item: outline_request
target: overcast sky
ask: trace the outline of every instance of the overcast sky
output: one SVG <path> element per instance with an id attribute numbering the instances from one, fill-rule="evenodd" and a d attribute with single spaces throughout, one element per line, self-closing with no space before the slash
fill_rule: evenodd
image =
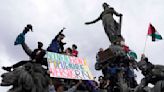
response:
<path id="1" fill-rule="evenodd" d="M 87 58 L 90 68 L 94 76 L 97 76 L 97 73 L 102 74 L 94 70 L 95 58 L 97 52 L 101 47 L 105 49 L 109 47 L 110 44 L 106 35 L 103 29 L 102 22 L 100 21 L 95 24 L 86 26 L 84 22 L 90 21 L 98 17 L 103 10 L 102 5 L 103 2 L 106 2 L 116 9 L 116 11 L 123 14 L 122 34 L 125 39 L 125 43 L 140 56 L 143 51 L 145 41 L 149 23 L 151 22 L 155 27 L 160 34 L 164 37 L 164 25 L 163 27 L 164 19 L 164 0 L 103 0 L 0 0 L 0 66 L 4 66 L 11 65 L 21 60 L 27 60 L 29 59 L 20 46 L 14 46 L 14 41 L 17 36 L 23 29 L 27 24 L 32 24 L 34 28 L 34 32 L 31 32 L 26 35 L 26 41 L 31 49 L 36 49 L 38 41 L 43 41 L 45 50 L 49 44 L 54 37 L 63 27 L 68 28 L 63 32 L 67 37 L 63 40 L 67 43 L 66 47 L 70 47 L 73 44 L 77 44 L 79 52 L 79 56 Z M 164 56 L 163 52 L 164 48 L 164 41 L 159 41 L 155 43 L 151 42 L 151 38 L 149 36 L 145 53 L 149 58 L 152 63 L 159 64 L 163 64 L 163 60 Z M 1 87 L 0 88 L 1 91 L 5 92 L 9 88 Z M 136 73 L 138 74 L 138 80 L 142 77 L 140 73 Z M 0 70 L 0 74 L 4 72 L 1 68 Z"/>

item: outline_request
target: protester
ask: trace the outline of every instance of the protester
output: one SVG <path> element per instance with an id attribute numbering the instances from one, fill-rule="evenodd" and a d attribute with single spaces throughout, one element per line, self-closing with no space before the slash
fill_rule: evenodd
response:
<path id="1" fill-rule="evenodd" d="M 55 37 L 52 41 L 51 43 L 47 49 L 47 51 L 58 53 L 63 53 L 64 49 L 64 45 L 67 44 L 61 41 L 65 38 L 65 35 L 62 33 L 65 28 L 63 28 Z"/>
<path id="2" fill-rule="evenodd" d="M 69 56 L 72 56 L 72 49 L 71 48 L 67 48 L 65 51 L 65 54 Z"/>
<path id="3" fill-rule="evenodd" d="M 77 45 L 73 44 L 72 47 L 72 55 L 76 57 L 78 57 Z"/>
<path id="4" fill-rule="evenodd" d="M 127 79 L 129 87 L 134 88 L 137 86 L 137 81 L 135 80 L 136 74 L 134 72 L 133 62 L 129 62 L 129 67 L 127 67 L 127 73 L 126 74 L 128 78 Z"/>
<path id="5" fill-rule="evenodd" d="M 105 63 L 101 62 L 100 58 L 101 59 L 99 55 L 104 52 L 103 48 L 100 48 L 98 53 L 96 54 L 96 64 L 95 64 L 95 68 L 96 70 L 99 70 L 103 68 L 103 65 Z M 103 64 L 102 63 L 103 63 Z"/>
<path id="6" fill-rule="evenodd" d="M 7 67 L 3 67 L 1 68 L 7 71 L 11 71 L 11 69 L 14 69 L 25 64 L 29 62 L 36 63 L 38 63 L 43 64 L 44 61 L 44 55 L 46 54 L 45 50 L 42 49 L 43 45 L 42 42 L 38 42 L 38 48 L 34 50 L 30 56 L 31 59 L 26 61 L 21 61 L 11 66 Z M 46 65 L 47 67 L 47 63 L 44 63 L 45 66 Z"/>
<path id="7" fill-rule="evenodd" d="M 102 53 L 103 53 L 104 49 L 102 48 L 101 47 L 96 55 L 96 60 L 97 62 L 101 62 L 100 59 L 99 54 Z"/>

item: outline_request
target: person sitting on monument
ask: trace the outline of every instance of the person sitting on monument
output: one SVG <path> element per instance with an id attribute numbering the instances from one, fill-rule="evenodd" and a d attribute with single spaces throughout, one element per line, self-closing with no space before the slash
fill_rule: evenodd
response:
<path id="1" fill-rule="evenodd" d="M 113 15 L 120 16 L 121 18 L 122 14 L 117 13 L 114 9 L 115 8 L 110 7 L 107 3 L 103 3 L 103 6 L 104 10 L 98 18 L 90 22 L 86 22 L 85 24 L 88 24 L 86 25 L 91 24 L 98 22 L 100 20 L 102 20 L 105 32 L 108 37 L 110 42 L 113 43 L 121 37 L 122 40 L 121 32 L 121 28 L 119 28 L 119 25 L 121 25 L 121 23 L 119 24 L 114 20 Z"/>
<path id="2" fill-rule="evenodd" d="M 73 44 L 72 47 L 72 56 L 78 57 L 77 45 Z"/>
<path id="3" fill-rule="evenodd" d="M 51 43 L 47 49 L 47 51 L 58 53 L 63 53 L 64 51 L 64 45 L 67 44 L 61 41 L 65 38 L 65 35 L 61 32 L 63 32 L 65 28 L 63 28 L 55 37 L 52 41 Z"/>
<path id="4" fill-rule="evenodd" d="M 43 59 L 43 58 L 45 54 L 45 50 L 42 49 L 43 44 L 40 42 L 38 42 L 38 49 L 36 49 L 33 51 L 31 50 L 25 42 L 25 33 L 26 35 L 28 31 L 29 32 L 30 29 L 32 32 L 32 28 L 33 29 L 31 24 L 28 24 L 24 29 L 22 33 L 19 35 L 18 35 L 14 44 L 17 45 L 21 44 L 22 47 L 25 52 L 31 59 L 30 61 L 31 61 L 44 64 L 46 67 L 47 65 L 47 63 L 45 62 L 41 62 L 46 59 Z M 11 71 L 12 68 L 15 68 L 24 64 L 28 62 L 27 61 L 23 62 L 25 61 L 22 61 L 18 62 L 19 63 L 12 65 L 14 66 L 8 67 L 2 67 L 4 70 Z"/>
<path id="5" fill-rule="evenodd" d="M 25 64 L 29 62 L 36 63 L 45 64 L 43 65 L 47 66 L 47 64 L 44 60 L 44 57 L 46 53 L 45 50 L 42 49 L 43 45 L 43 43 L 42 42 L 38 42 L 38 48 L 34 50 L 30 56 L 31 60 L 23 61 L 21 61 L 11 66 L 7 67 L 3 67 L 1 68 L 7 71 L 11 71 L 11 69 L 14 69 Z"/>

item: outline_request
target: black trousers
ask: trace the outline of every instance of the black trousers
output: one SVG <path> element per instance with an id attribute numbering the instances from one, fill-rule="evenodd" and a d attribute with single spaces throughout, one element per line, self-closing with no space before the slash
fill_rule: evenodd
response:
<path id="1" fill-rule="evenodd" d="M 29 62 L 33 63 L 36 63 L 34 62 L 31 60 L 27 60 L 29 61 L 21 61 L 17 63 L 12 66 L 14 68 L 16 68 L 25 64 Z M 48 65 L 47 60 L 45 57 L 42 61 L 41 59 L 41 62 L 36 62 L 37 63 L 41 63 L 39 64 L 44 65 L 48 68 Z"/>

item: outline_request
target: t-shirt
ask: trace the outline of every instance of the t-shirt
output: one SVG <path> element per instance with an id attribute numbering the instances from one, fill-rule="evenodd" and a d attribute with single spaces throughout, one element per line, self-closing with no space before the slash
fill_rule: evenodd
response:
<path id="1" fill-rule="evenodd" d="M 72 50 L 72 55 L 77 57 L 78 55 L 78 51 L 76 50 Z"/>

